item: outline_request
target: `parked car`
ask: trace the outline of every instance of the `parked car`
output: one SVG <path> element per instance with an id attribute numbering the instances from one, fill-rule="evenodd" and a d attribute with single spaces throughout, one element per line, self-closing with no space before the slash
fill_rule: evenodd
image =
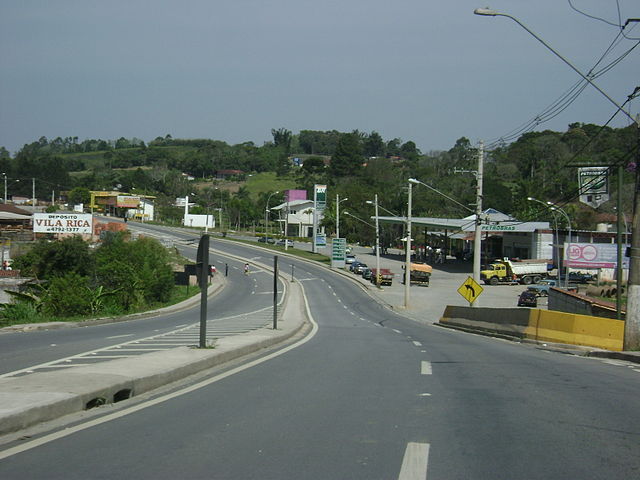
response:
<path id="1" fill-rule="evenodd" d="M 365 268 L 362 273 L 363 280 L 364 279 L 370 280 L 371 279 L 372 271 L 370 268 Z"/>
<path id="2" fill-rule="evenodd" d="M 294 242 L 291 240 L 286 239 L 281 239 L 277 241 L 276 245 L 281 246 L 285 246 L 292 247 L 294 246 Z"/>
<path id="3" fill-rule="evenodd" d="M 270 237 L 259 237 L 258 242 L 261 243 L 265 243 L 274 244 L 276 240 Z"/>
<path id="4" fill-rule="evenodd" d="M 356 259 L 355 255 L 349 254 L 347 254 L 345 258 L 345 263 L 349 265 L 353 263 Z"/>
<path id="5" fill-rule="evenodd" d="M 357 260 L 355 260 L 349 265 L 349 269 L 351 272 L 355 272 L 355 269 L 361 262 Z"/>
<path id="6" fill-rule="evenodd" d="M 564 289 L 565 287 L 564 282 L 560 282 L 554 279 L 544 279 L 537 284 L 528 286 L 527 290 L 532 292 L 538 296 L 549 296 L 549 288 L 554 287 Z M 569 284 L 566 290 L 569 291 L 577 292 L 578 288 L 575 284 Z"/>
<path id="7" fill-rule="evenodd" d="M 569 282 L 584 284 L 596 280 L 596 275 L 578 272 L 570 272 L 568 276 Z M 564 276 L 561 276 L 561 282 L 564 283 Z"/>
<path id="8" fill-rule="evenodd" d="M 519 295 L 518 299 L 517 306 L 532 307 L 537 307 L 537 297 L 536 293 L 530 290 L 525 290 Z"/>
<path id="9" fill-rule="evenodd" d="M 359 262 L 355 268 L 354 269 L 354 273 L 361 275 L 366 268 L 368 268 L 367 264 Z"/>

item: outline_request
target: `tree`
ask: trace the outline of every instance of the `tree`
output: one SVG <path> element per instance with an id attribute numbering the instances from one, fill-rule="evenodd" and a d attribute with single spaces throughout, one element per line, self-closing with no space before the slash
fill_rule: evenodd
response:
<path id="1" fill-rule="evenodd" d="M 71 204 L 90 204 L 91 194 L 89 189 L 85 187 L 75 187 L 70 191 L 68 195 L 68 199 Z"/>
<path id="2" fill-rule="evenodd" d="M 331 159 L 329 171 L 331 175 L 335 178 L 354 175 L 358 173 L 362 167 L 363 159 L 361 152 L 361 148 L 358 135 L 354 133 L 342 134 L 339 140 L 334 154 Z"/>
<path id="3" fill-rule="evenodd" d="M 280 147 L 284 149 L 285 155 L 290 153 L 292 138 L 292 132 L 284 128 L 277 129 L 279 130 L 272 129 L 271 132 L 274 140 L 274 144 L 276 147 Z"/>

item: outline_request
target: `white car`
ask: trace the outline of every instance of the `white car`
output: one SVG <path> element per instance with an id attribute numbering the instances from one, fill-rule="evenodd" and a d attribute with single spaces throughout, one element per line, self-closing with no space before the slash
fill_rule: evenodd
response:
<path id="1" fill-rule="evenodd" d="M 347 254 L 345 258 L 345 263 L 348 264 L 352 264 L 356 259 L 355 255 L 349 254 Z"/>

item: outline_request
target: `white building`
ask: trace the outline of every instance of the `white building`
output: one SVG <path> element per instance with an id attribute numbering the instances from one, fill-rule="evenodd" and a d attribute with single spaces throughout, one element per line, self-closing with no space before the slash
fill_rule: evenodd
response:
<path id="1" fill-rule="evenodd" d="M 298 237 L 304 237 L 309 238 L 313 237 L 314 205 L 313 200 L 293 200 L 271 208 L 270 210 L 278 212 L 279 217 L 277 221 L 280 225 L 279 232 L 287 232 L 287 236 Z M 319 225 L 323 217 L 321 213 L 319 213 L 317 221 Z"/>

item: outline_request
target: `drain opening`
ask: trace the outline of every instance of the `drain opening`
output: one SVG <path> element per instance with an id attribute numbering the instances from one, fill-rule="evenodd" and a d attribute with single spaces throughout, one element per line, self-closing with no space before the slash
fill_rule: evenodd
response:
<path id="1" fill-rule="evenodd" d="M 87 410 L 106 404 L 106 399 L 103 397 L 98 397 L 93 399 L 86 403 L 85 408 Z"/>
<path id="2" fill-rule="evenodd" d="M 113 398 L 113 402 L 115 403 L 131 398 L 132 394 L 132 390 L 130 389 L 124 389 L 115 393 Z"/>

